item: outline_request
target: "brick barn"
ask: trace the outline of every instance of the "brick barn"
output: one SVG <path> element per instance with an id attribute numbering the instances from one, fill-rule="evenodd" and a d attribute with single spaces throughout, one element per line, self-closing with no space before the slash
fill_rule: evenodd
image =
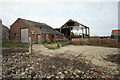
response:
<path id="1" fill-rule="evenodd" d="M 111 38 L 114 39 L 120 39 L 120 30 L 112 30 Z"/>
<path id="2" fill-rule="evenodd" d="M 12 41 L 21 42 L 28 42 L 28 38 L 30 37 L 32 38 L 32 42 L 35 43 L 51 42 L 55 42 L 59 40 L 60 40 L 61 37 L 64 37 L 63 34 L 62 34 L 59 32 L 55 30 L 53 30 L 53 28 L 48 25 L 44 23 L 34 22 L 36 21 L 27 20 L 19 18 L 10 26 L 10 38 Z"/>

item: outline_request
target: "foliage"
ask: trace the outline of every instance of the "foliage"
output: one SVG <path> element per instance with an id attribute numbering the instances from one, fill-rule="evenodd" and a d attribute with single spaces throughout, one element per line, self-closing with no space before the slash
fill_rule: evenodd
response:
<path id="1" fill-rule="evenodd" d="M 48 43 L 50 44 L 45 43 L 43 44 L 46 48 L 50 49 L 54 49 L 52 50 L 57 49 L 63 46 L 69 45 L 71 42 L 69 41 L 58 41 L 60 42 Z"/>
<path id="2" fill-rule="evenodd" d="M 29 46 L 28 43 L 24 43 L 16 42 L 12 42 L 11 40 L 7 39 L 3 39 L 2 42 L 2 47 L 5 48 L 14 48 L 23 47 L 27 48 Z"/>

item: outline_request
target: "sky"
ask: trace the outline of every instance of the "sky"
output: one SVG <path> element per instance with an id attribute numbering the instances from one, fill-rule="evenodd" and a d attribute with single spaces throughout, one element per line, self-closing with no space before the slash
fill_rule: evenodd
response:
<path id="1" fill-rule="evenodd" d="M 110 36 L 113 29 L 118 29 L 118 0 L 83 0 L 85 1 L 79 0 L 41 0 L 8 0 L 0 0 L 0 19 L 2 19 L 2 23 L 10 28 L 10 24 L 11 26 L 15 21 L 17 18 L 21 18 L 25 19 L 39 22 L 48 24 L 49 25 L 54 28 L 58 28 L 60 27 L 70 19 L 72 19 L 76 21 L 89 27 L 90 29 L 90 35 L 93 36 Z"/>

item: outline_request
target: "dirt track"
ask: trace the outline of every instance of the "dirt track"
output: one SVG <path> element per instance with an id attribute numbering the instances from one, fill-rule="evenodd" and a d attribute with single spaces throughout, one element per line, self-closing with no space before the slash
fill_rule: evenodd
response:
<path id="1" fill-rule="evenodd" d="M 34 51 L 40 54 L 51 56 L 63 57 L 65 58 L 74 59 L 78 58 L 79 60 L 79 56 L 81 58 L 83 58 L 95 65 L 106 67 L 111 69 L 115 69 L 117 68 L 117 64 L 111 62 L 104 59 L 105 57 L 106 59 L 108 54 L 109 55 L 118 54 L 118 48 L 112 48 L 104 47 L 88 46 L 77 46 L 71 45 L 63 47 L 62 47 L 59 49 L 54 50 L 50 50 L 46 48 L 42 45 L 34 45 L 33 47 Z"/>

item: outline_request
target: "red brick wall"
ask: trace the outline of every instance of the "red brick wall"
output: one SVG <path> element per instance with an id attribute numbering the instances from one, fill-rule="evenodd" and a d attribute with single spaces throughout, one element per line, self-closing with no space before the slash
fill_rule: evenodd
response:
<path id="1" fill-rule="evenodd" d="M 112 34 L 120 34 L 120 30 L 112 30 Z"/>
<path id="2" fill-rule="evenodd" d="M 20 29 L 23 28 L 28 28 L 28 36 L 30 37 L 31 35 L 33 42 L 36 42 L 37 38 L 36 39 L 36 34 L 40 32 L 35 28 L 27 24 L 21 20 L 19 19 L 18 18 L 15 22 L 15 23 L 12 24 L 10 28 L 10 38 L 12 41 L 16 41 L 20 42 L 21 41 L 20 36 L 21 36 L 20 33 Z M 17 39 L 14 38 L 14 33 L 17 33 Z M 34 30 L 34 35 L 31 34 L 31 31 Z"/>
<path id="3" fill-rule="evenodd" d="M 53 42 L 54 40 L 54 36 L 53 39 L 51 34 L 49 34 L 49 38 L 50 42 Z"/>
<path id="4" fill-rule="evenodd" d="M 60 39 L 64 39 L 65 37 L 63 35 L 59 34 L 57 35 L 55 35 L 53 41 L 53 42 L 60 41 Z"/>
<path id="5" fill-rule="evenodd" d="M 111 39 L 83 39 L 77 38 L 73 38 L 72 41 L 74 43 L 81 43 L 79 44 L 83 43 L 82 44 L 94 45 L 99 46 L 103 46 L 116 47 L 120 47 L 119 42 L 117 40 Z"/>
<path id="6" fill-rule="evenodd" d="M 55 35 L 53 36 L 55 37 L 51 37 L 54 35 L 50 35 L 49 33 L 49 38 L 51 42 L 55 42 L 60 40 L 60 35 Z"/>
<path id="7" fill-rule="evenodd" d="M 25 22 L 19 19 L 18 19 L 11 25 L 10 30 L 10 38 L 12 41 L 16 41 L 21 42 L 21 37 L 20 39 L 21 33 L 20 32 L 21 28 L 28 28 L 28 36 L 31 37 L 32 37 L 32 41 L 35 42 L 37 41 L 37 34 L 41 34 L 41 38 L 44 43 L 45 38 L 46 38 L 47 34 L 46 35 L 46 36 L 43 35 L 45 34 L 40 33 L 37 28 L 34 27 L 25 23 Z M 55 36 L 53 39 L 51 34 L 48 34 L 48 37 L 50 42 L 53 42 L 58 41 L 56 40 L 60 38 L 60 34 L 57 39 Z M 17 39 L 14 38 L 14 33 L 17 33 Z M 31 34 L 31 30 L 32 32 L 34 29 L 34 35 Z"/>
<path id="8" fill-rule="evenodd" d="M 60 40 L 61 35 L 58 35 L 58 40 Z"/>

